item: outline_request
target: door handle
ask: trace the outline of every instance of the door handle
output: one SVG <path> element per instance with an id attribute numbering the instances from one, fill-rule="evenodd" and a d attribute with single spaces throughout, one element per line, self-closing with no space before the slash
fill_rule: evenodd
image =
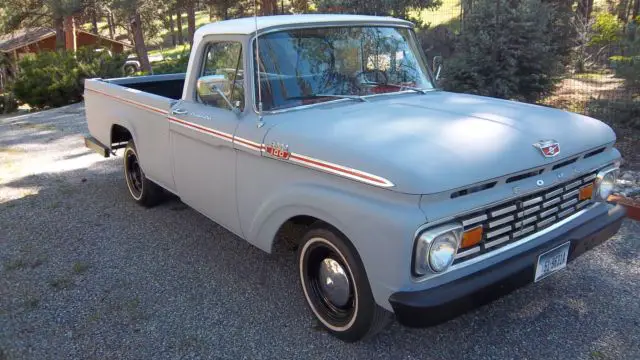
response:
<path id="1" fill-rule="evenodd" d="M 182 109 L 177 108 L 172 110 L 172 115 L 184 115 L 189 111 Z"/>

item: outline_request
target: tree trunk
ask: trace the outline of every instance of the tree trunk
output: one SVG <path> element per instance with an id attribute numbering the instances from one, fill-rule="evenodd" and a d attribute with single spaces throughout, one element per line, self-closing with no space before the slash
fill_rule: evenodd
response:
<path id="1" fill-rule="evenodd" d="M 134 40 L 134 44 L 139 61 L 143 72 L 152 73 L 152 71 L 148 56 L 146 45 L 145 45 L 141 19 L 140 14 L 136 11 L 131 19 L 131 23 L 130 23 L 133 35 Z"/>
<path id="2" fill-rule="evenodd" d="M 64 20 L 62 16 L 54 18 L 54 24 L 56 35 L 56 49 L 61 50 L 59 49 L 64 49 L 65 45 L 64 24 Z"/>
<path id="3" fill-rule="evenodd" d="M 195 0 L 187 0 L 187 15 L 188 31 L 189 43 L 192 44 L 196 28 L 195 15 Z"/>
<path id="4" fill-rule="evenodd" d="M 464 31 L 466 21 L 471 14 L 473 6 L 473 4 L 472 0 L 461 0 L 462 5 L 461 8 L 461 13 L 460 17 L 461 25 L 461 31 Z"/>
<path id="5" fill-rule="evenodd" d="M 65 43 L 65 49 L 69 51 L 76 51 L 77 49 L 76 28 L 74 16 L 70 15 L 70 16 L 65 17 L 63 23 L 64 23 Z"/>
<path id="6" fill-rule="evenodd" d="M 630 0 L 620 0 L 620 2 L 618 6 L 618 14 L 617 14 L 620 21 L 624 22 L 626 25 L 627 19 L 627 11 L 628 5 Z"/>
<path id="7" fill-rule="evenodd" d="M 214 5 L 210 3 L 208 6 L 209 17 L 209 21 L 212 22 L 214 21 L 215 17 L 215 10 Z"/>
<path id="8" fill-rule="evenodd" d="M 95 34 L 99 34 L 98 23 L 98 10 L 94 0 L 91 6 L 90 12 L 90 16 L 92 28 L 92 32 Z"/>
<path id="9" fill-rule="evenodd" d="M 638 22 L 640 22 L 637 18 L 640 14 L 640 0 L 635 0 L 633 7 L 632 14 L 632 18 L 636 20 Z"/>
<path id="10" fill-rule="evenodd" d="M 261 14 L 264 16 L 273 15 L 277 14 L 277 10 L 278 6 L 277 4 L 277 0 L 262 0 Z"/>
<path id="11" fill-rule="evenodd" d="M 109 33 L 110 40 L 115 38 L 115 27 L 114 22 L 113 15 L 111 10 L 108 10 L 107 13 L 107 21 Z"/>
<path id="12" fill-rule="evenodd" d="M 588 22 L 591 16 L 593 9 L 593 0 L 579 0 L 578 3 L 577 10 L 576 8 L 576 13 Z"/>
<path id="13" fill-rule="evenodd" d="M 178 38 L 178 44 L 182 45 L 184 42 L 183 36 L 182 17 L 182 9 L 179 2 L 177 7 L 176 14 L 176 22 Z"/>
<path id="14" fill-rule="evenodd" d="M 168 21 L 170 29 L 171 39 L 172 46 L 175 47 L 176 45 L 176 38 L 175 27 L 174 23 L 173 16 L 170 12 L 168 15 Z"/>

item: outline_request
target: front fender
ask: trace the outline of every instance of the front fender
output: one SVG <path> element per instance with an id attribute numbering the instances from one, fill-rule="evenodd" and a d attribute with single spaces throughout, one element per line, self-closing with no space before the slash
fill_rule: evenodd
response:
<path id="1" fill-rule="evenodd" d="M 348 182 L 337 182 L 348 186 L 335 186 L 305 183 L 285 186 L 270 194 L 259 206 L 249 228 L 245 230 L 246 240 L 265 251 L 271 252 L 279 228 L 290 218 L 300 215 L 312 216 L 328 223 L 343 233 L 352 243 L 363 263 L 375 298 L 378 304 L 391 310 L 388 300 L 389 295 L 403 286 L 410 280 L 410 268 L 414 234 L 417 228 L 425 222 L 425 218 L 418 206 L 419 196 L 401 194 L 390 191 Z"/>

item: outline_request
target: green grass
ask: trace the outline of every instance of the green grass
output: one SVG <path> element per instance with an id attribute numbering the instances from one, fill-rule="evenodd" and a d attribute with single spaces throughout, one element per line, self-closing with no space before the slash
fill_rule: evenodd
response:
<path id="1" fill-rule="evenodd" d="M 27 262 L 23 259 L 19 258 L 21 259 L 15 259 L 10 261 L 6 263 L 4 267 L 6 271 L 11 271 L 20 269 L 24 268 L 28 266 Z"/>
<path id="2" fill-rule="evenodd" d="M 603 77 L 606 74 L 594 72 L 589 72 L 587 73 L 583 73 L 575 74 L 573 77 L 573 78 L 578 79 L 584 79 L 597 80 Z"/>
<path id="3" fill-rule="evenodd" d="M 184 44 L 182 45 L 177 45 L 176 47 L 162 48 L 154 50 L 149 51 L 149 56 L 153 56 L 162 55 L 164 59 L 171 58 L 175 58 L 183 54 L 186 56 L 189 56 L 190 48 L 189 44 Z"/>
<path id="4" fill-rule="evenodd" d="M 62 276 L 63 277 L 58 277 L 49 281 L 49 285 L 54 288 L 58 290 L 66 289 L 70 287 L 71 285 L 71 281 L 69 278 Z"/>
<path id="5" fill-rule="evenodd" d="M 40 299 L 34 296 L 28 295 L 30 296 L 27 296 L 23 303 L 23 306 L 28 310 L 33 310 L 37 309 L 40 303 Z"/>
<path id="6" fill-rule="evenodd" d="M 80 261 L 79 262 L 75 262 L 73 265 L 73 272 L 76 274 L 82 274 L 86 272 L 89 268 L 89 266 L 87 263 Z"/>

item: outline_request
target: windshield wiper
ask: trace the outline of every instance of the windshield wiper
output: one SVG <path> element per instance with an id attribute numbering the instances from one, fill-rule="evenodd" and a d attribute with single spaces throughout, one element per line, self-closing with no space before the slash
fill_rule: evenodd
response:
<path id="1" fill-rule="evenodd" d="M 351 95 L 329 94 L 309 94 L 309 95 L 289 97 L 285 99 L 288 100 L 304 100 L 318 98 L 327 97 L 331 97 L 341 99 L 349 99 L 358 101 L 363 102 L 367 102 L 369 101 L 360 96 L 356 95 Z"/>

